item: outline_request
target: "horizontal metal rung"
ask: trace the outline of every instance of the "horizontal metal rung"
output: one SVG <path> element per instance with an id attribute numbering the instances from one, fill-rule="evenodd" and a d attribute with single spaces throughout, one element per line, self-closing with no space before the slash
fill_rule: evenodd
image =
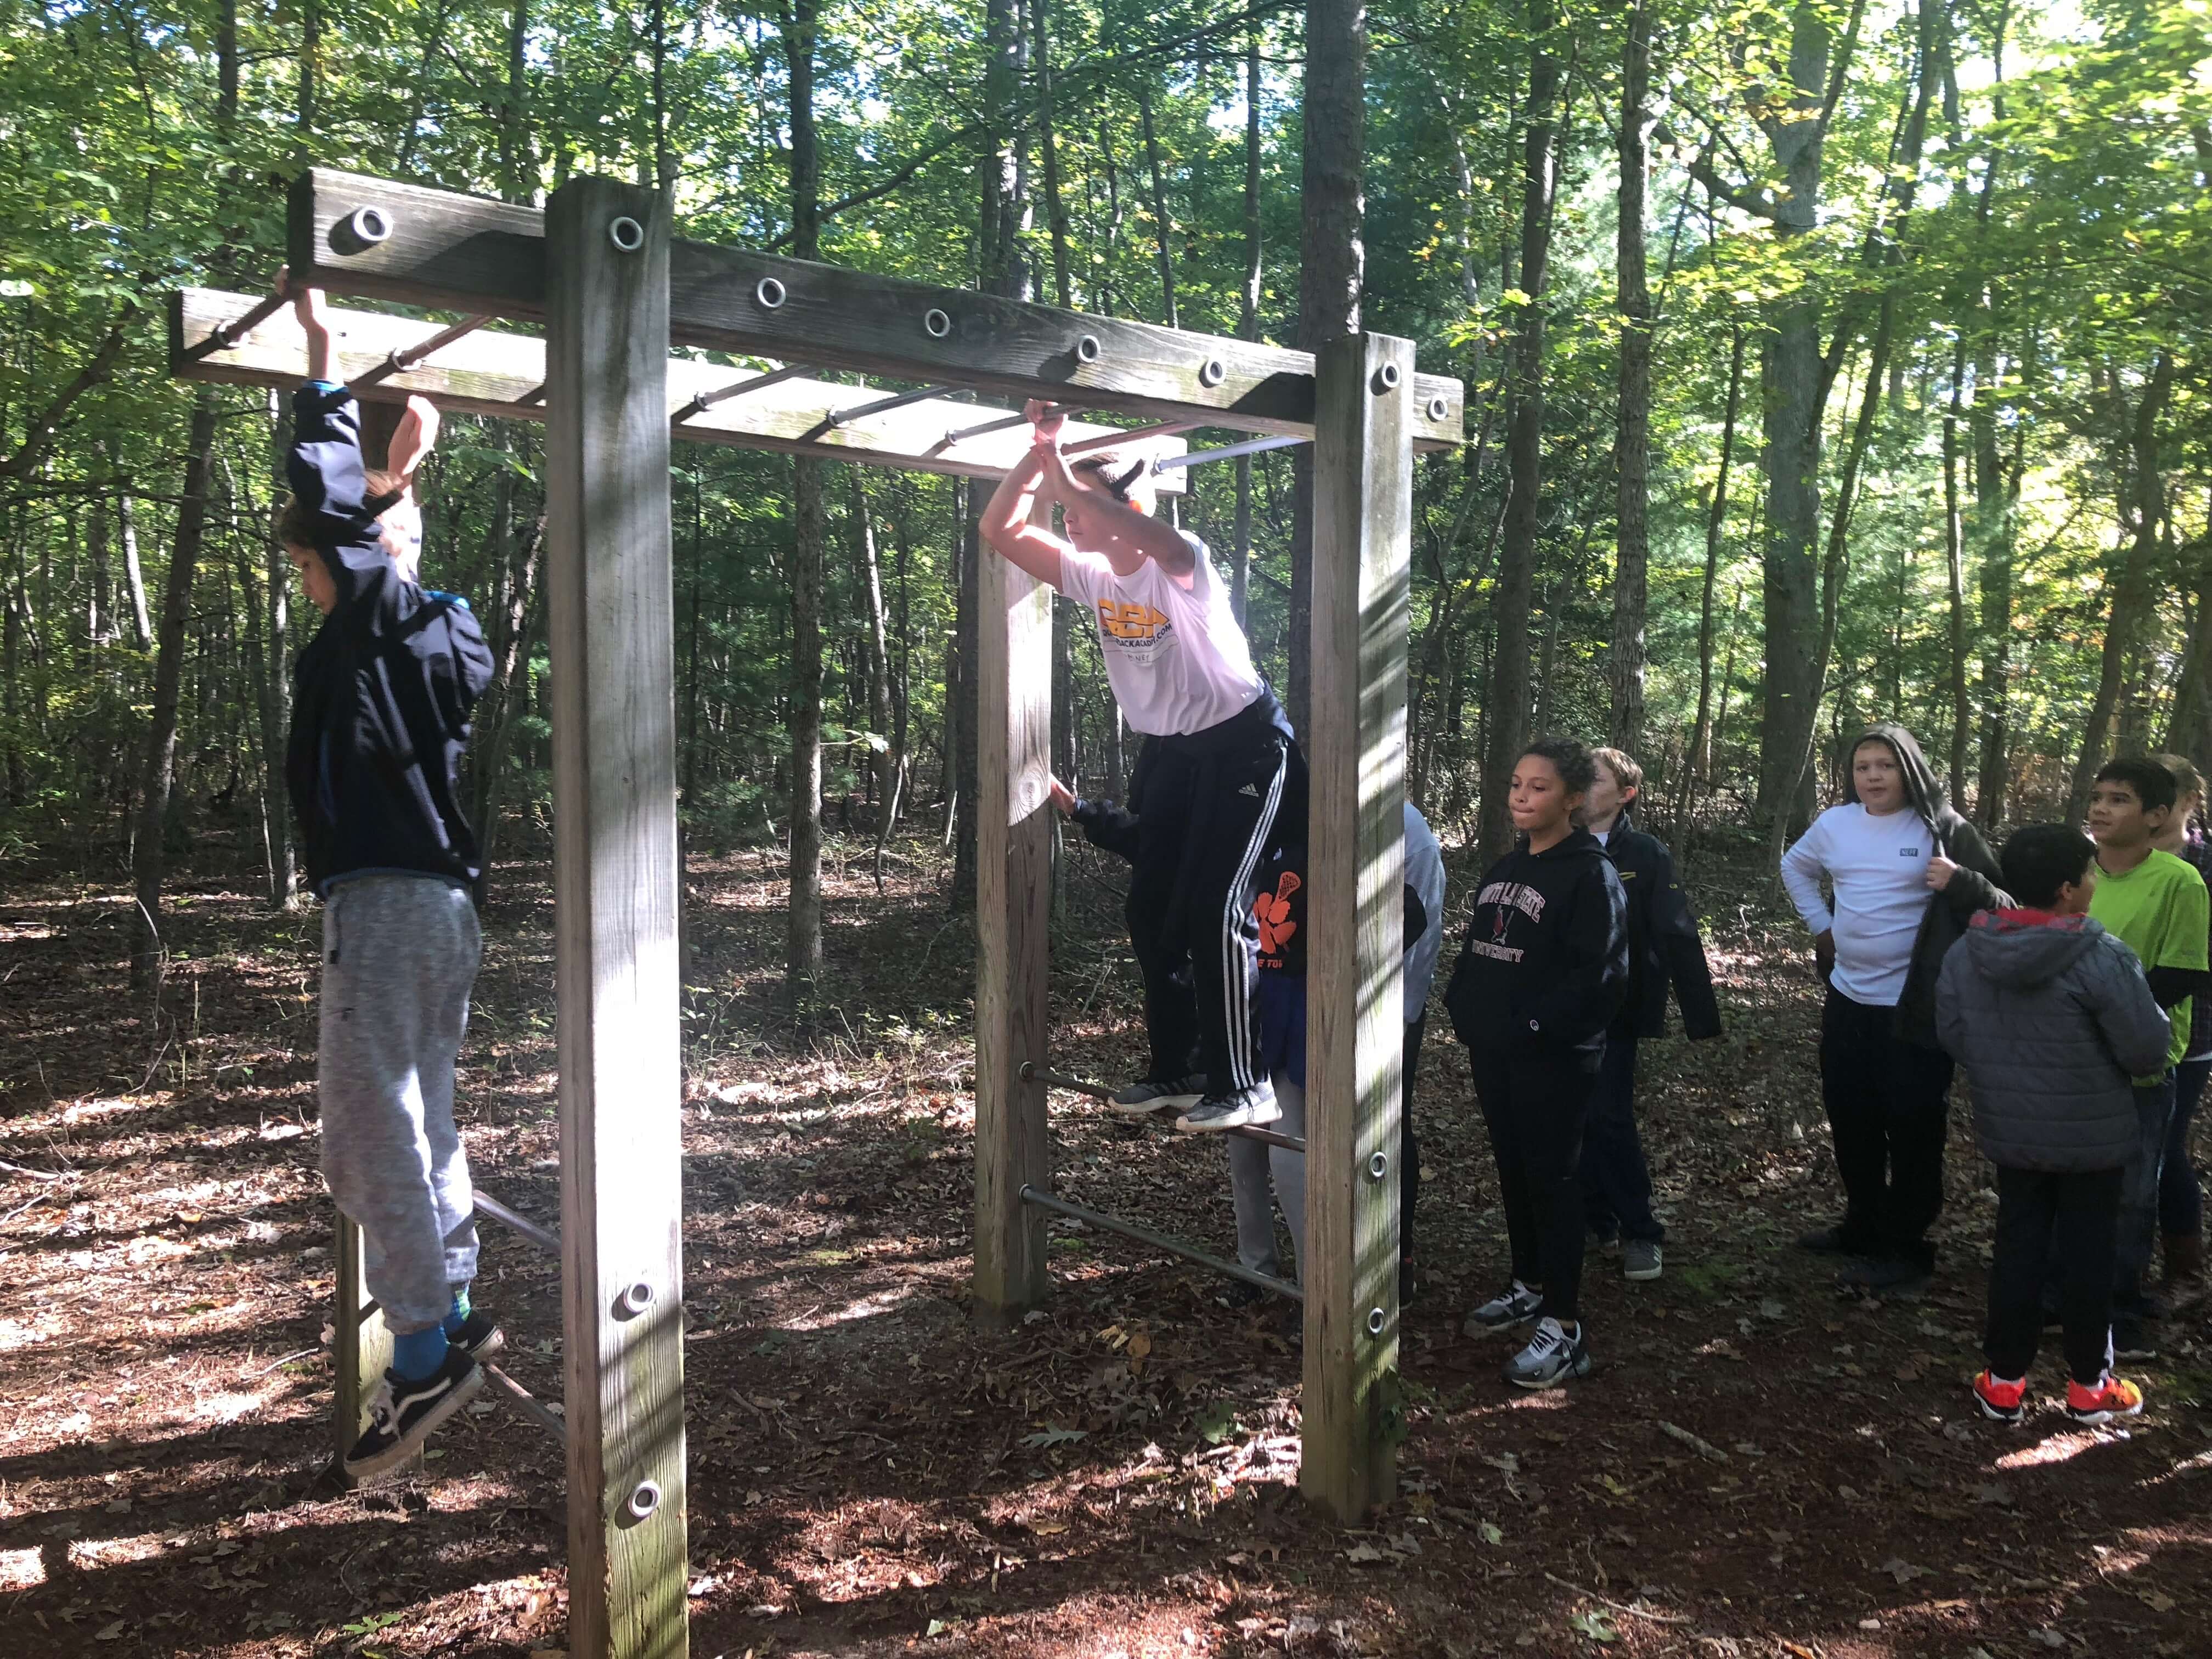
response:
<path id="1" fill-rule="evenodd" d="M 1311 440 L 1299 435 L 1277 435 L 1255 439 L 1222 447 L 1156 459 L 1152 463 L 1152 471 L 1156 473 L 1175 468 L 1186 468 L 1210 462 L 1237 458 L 1308 443 Z"/>
<path id="2" fill-rule="evenodd" d="M 501 1221 L 550 1253 L 558 1255 L 562 1249 L 559 1236 L 519 1214 L 477 1188 L 474 1193 L 475 1206 L 479 1212 Z"/>
<path id="3" fill-rule="evenodd" d="M 207 356 L 232 348 L 250 331 L 289 301 L 288 295 L 272 295 L 262 299 L 248 311 L 232 321 L 211 331 L 206 337 L 191 348 L 187 355 L 194 358 Z"/>
<path id="4" fill-rule="evenodd" d="M 809 372 L 809 365 L 790 364 L 717 389 L 697 394 L 678 410 L 672 418 L 674 424 L 681 424 L 727 400 L 803 375 Z"/>
<path id="5" fill-rule="evenodd" d="M 960 389 L 951 386 L 933 386 L 918 391 L 893 395 L 830 413 L 804 434 L 800 441 L 813 442 L 840 426 L 854 421 L 949 394 Z"/>
<path id="6" fill-rule="evenodd" d="M 1064 446 L 1062 453 L 1070 455 L 1111 448 L 1127 442 L 1187 432 L 1208 423 L 1201 421 L 1179 421 L 1136 428 L 1097 436 Z"/>
<path id="7" fill-rule="evenodd" d="M 357 386 L 374 384 L 394 374 L 405 372 L 442 349 L 494 320 L 489 315 L 472 315 L 441 331 L 413 347 L 389 352 L 385 362 L 355 377 L 351 384 Z"/>
<path id="8" fill-rule="evenodd" d="M 521 1412 L 565 1444 L 567 1437 L 565 1420 L 496 1366 L 487 1362 L 479 1363 L 488 1379 L 507 1395 L 512 1403 Z"/>
<path id="9" fill-rule="evenodd" d="M 1132 1239 L 1265 1290 L 1304 1303 L 1304 1291 L 1298 1285 L 1243 1267 L 1238 1263 L 1218 1257 L 1173 1237 L 1114 1216 L 1062 1200 L 1025 1183 L 1018 1194 L 1022 1201 Z"/>

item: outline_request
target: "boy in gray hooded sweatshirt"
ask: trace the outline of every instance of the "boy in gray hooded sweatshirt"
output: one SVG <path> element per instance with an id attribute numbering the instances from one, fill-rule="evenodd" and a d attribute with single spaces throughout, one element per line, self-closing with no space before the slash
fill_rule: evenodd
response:
<path id="1" fill-rule="evenodd" d="M 2171 1028 L 2133 951 L 2086 913 L 2096 884 L 2095 845 L 2071 826 L 2039 823 L 2016 831 L 2002 849 L 2002 877 L 2019 906 L 1976 915 L 1941 967 L 1936 998 L 1939 1036 L 1968 1075 L 1979 1149 L 1996 1167 L 1999 1200 L 1985 1340 L 1986 1368 L 1972 1388 L 1985 1416 L 2017 1423 L 2042 1324 L 2046 1263 L 2057 1263 L 2069 1384 L 2065 1410 L 2076 1421 L 2095 1424 L 2142 1411 L 2141 1389 L 2110 1375 L 2112 1298 L 2124 1169 L 2138 1140 L 2138 1104 L 2130 1080 L 2164 1064 Z"/>

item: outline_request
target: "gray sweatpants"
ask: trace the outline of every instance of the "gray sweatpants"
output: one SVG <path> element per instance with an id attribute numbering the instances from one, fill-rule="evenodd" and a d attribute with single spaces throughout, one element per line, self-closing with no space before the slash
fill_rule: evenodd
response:
<path id="1" fill-rule="evenodd" d="M 325 908 L 319 1073 L 323 1170 L 335 1202 L 363 1231 L 366 1288 L 396 1335 L 429 1328 L 448 1313 L 453 1287 L 473 1281 L 478 1256 L 471 1175 L 453 1118 L 454 1068 L 466 1026 L 469 995 L 482 951 L 475 908 L 467 893 L 433 878 L 378 874 L 343 881 L 331 890 Z"/>
<path id="2" fill-rule="evenodd" d="M 1224 1134 L 1237 1229 L 1238 1261 L 1244 1267 L 1279 1278 L 1297 1278 L 1281 1272 L 1270 1200 L 1270 1185 L 1291 1233 L 1298 1270 L 1302 1273 L 1305 1233 L 1305 1154 L 1237 1135 Z M 1305 1092 L 1279 1071 L 1272 1080 L 1281 1117 L 1270 1127 L 1303 1139 L 1305 1133 Z"/>

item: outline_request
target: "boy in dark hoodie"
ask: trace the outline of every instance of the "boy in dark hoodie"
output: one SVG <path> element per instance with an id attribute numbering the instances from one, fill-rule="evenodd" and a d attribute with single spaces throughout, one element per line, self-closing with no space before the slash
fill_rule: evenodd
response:
<path id="1" fill-rule="evenodd" d="M 1525 842 L 1492 867 L 1480 884 L 1468 934 L 1444 997 L 1455 1035 L 1468 1046 L 1476 1092 L 1496 1158 L 1511 1249 L 1511 1279 L 1504 1291 L 1469 1312 L 1468 1333 L 1534 1323 L 1532 1338 L 1504 1370 L 1506 1380 L 1522 1388 L 1550 1388 L 1592 1367 L 1577 1304 L 1585 1235 L 1577 1170 L 1585 1117 L 1604 1054 L 1606 1033 L 1626 995 L 1630 978 L 1626 902 L 1620 880 L 1594 837 L 1574 823 L 1595 775 L 1590 750 L 1571 740 L 1547 739 L 1530 745 L 1516 763 L 1510 784 L 1510 816 Z"/>
<path id="2" fill-rule="evenodd" d="M 1783 882 L 1815 940 L 1816 960 L 1828 987 L 1820 1053 L 1824 1097 L 1847 1207 L 1842 1223 L 1803 1236 L 1801 1247 L 1856 1258 L 1841 1274 L 1846 1285 L 1905 1297 L 1918 1294 L 1932 1273 L 1935 1250 L 1925 1235 L 1941 1210 L 1948 1096 L 1954 1066 L 1935 1034 L 1934 994 L 1942 960 L 1972 915 L 2005 902 L 1996 864 L 1980 835 L 1950 806 L 1912 735 L 1899 726 L 1873 726 L 1852 745 L 1845 801 L 1825 811 L 1782 859 Z"/>
<path id="3" fill-rule="evenodd" d="M 329 376 L 331 353 L 319 292 L 280 280 L 307 336 L 309 381 L 295 396 L 290 486 L 277 532 L 325 623 L 298 655 L 286 771 L 309 879 L 325 902 L 319 1079 L 324 1172 L 336 1203 L 363 1230 L 365 1284 L 394 1337 L 393 1361 L 369 1405 L 369 1421 L 343 1462 L 347 1476 L 364 1479 L 402 1463 L 483 1384 L 477 1358 L 501 1346 L 499 1328 L 468 1300 L 477 1261 L 473 1188 L 453 1118 L 454 1073 L 481 944 L 471 889 L 482 873 L 477 841 L 460 805 L 457 771 L 470 732 L 469 714 L 491 678 L 491 656 L 465 600 L 418 586 L 421 526 L 411 475 L 435 438 L 435 410 L 416 398 L 393 440 L 390 472 L 366 465 L 356 399 Z"/>
<path id="4" fill-rule="evenodd" d="M 2069 1383 L 2064 1410 L 2074 1420 L 2096 1425 L 2142 1410 L 2141 1389 L 2111 1375 L 2111 1314 L 2124 1171 L 2140 1140 L 2140 1115 L 2130 1079 L 2163 1066 L 2171 1029 L 2134 951 L 2087 914 L 2098 879 L 2094 844 L 2071 826 L 2039 823 L 2018 830 L 2003 848 L 2003 878 L 2019 906 L 1977 915 L 1939 972 L 1936 1014 L 1942 1042 L 1968 1074 L 1978 1146 L 1996 1169 L 1999 1200 L 1985 1340 L 1986 1368 L 1972 1384 L 1981 1411 L 1998 1422 L 2018 1423 L 2043 1322 L 2045 1263 L 2057 1262 Z"/>
<path id="5" fill-rule="evenodd" d="M 1626 900 L 1630 951 L 1630 991 L 1607 1033 L 1598 1086 L 1592 1099 L 1581 1160 L 1581 1178 L 1589 1231 L 1603 1245 L 1620 1249 L 1624 1278 L 1644 1282 L 1662 1276 L 1665 1230 L 1652 1212 L 1650 1178 L 1635 1117 L 1634 1087 L 1639 1040 L 1663 1036 L 1670 985 L 1680 1006 L 1685 1032 L 1691 1041 L 1717 1037 L 1723 1028 L 1698 927 L 1665 844 L 1635 828 L 1631 816 L 1644 775 L 1639 763 L 1620 749 L 1601 748 L 1593 752 L 1597 767 L 1583 817 L 1621 879 Z"/>

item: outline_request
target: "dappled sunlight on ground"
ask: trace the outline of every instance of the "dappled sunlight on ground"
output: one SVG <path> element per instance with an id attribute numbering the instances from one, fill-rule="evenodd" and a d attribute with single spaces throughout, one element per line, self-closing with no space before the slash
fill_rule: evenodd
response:
<path id="1" fill-rule="evenodd" d="M 1402 1323 L 1408 1428 L 1396 1501 L 1358 1529 L 1326 1525 L 1297 1497 L 1300 1352 L 1275 1301 L 1235 1311 L 1211 1278 L 1072 1221 L 1048 1227 L 1056 1295 L 1012 1330 L 977 1329 L 965 1300 L 972 1189 L 969 927 L 950 911 L 942 854 L 925 841 L 902 843 L 882 896 L 860 855 L 826 883 L 834 1011 L 816 1044 L 795 1043 L 779 1001 L 783 866 L 773 852 L 696 860 L 687 872 L 684 1306 L 695 1655 L 1015 1656 L 1656 1656 L 2001 1659 L 2064 1649 L 2193 1659 L 2209 1616 L 2212 1345 L 2197 1316 L 2178 1322 L 2143 1419 L 2101 1431 L 2072 1430 L 2045 1399 L 2023 1432 L 1984 1424 L 1969 1402 L 1990 1207 L 1985 1173 L 1957 1138 L 1935 1291 L 1910 1307 L 1848 1300 L 1785 1241 L 1832 1203 L 1812 1051 L 1818 1006 L 1796 928 L 1741 902 L 1765 879 L 1716 858 L 1696 878 L 1732 896 L 1713 933 L 1729 1034 L 1645 1049 L 1644 1124 L 1669 1237 L 1665 1277 L 1635 1285 L 1593 1251 L 1585 1295 L 1596 1372 L 1570 1390 L 1516 1395 L 1497 1380 L 1514 1338 L 1463 1336 L 1459 1319 L 1504 1273 L 1492 1173 L 1461 1055 L 1434 1020 L 1420 1074 L 1422 1292 Z M 422 1472 L 354 1494 L 327 1482 L 331 1255 L 313 1095 L 315 915 L 269 916 L 236 884 L 208 879 L 164 919 L 171 971 L 158 1011 L 126 989 L 127 902 L 74 884 L 0 903 L 0 1651 L 112 1657 L 493 1655 L 518 1659 L 564 1642 L 563 1499 L 559 1448 L 487 1393 L 438 1436 Z M 470 1158 L 485 1189 L 542 1224 L 559 1213 L 547 868 L 499 872 L 460 1092 Z M 1050 1103 L 1060 1190 L 1228 1254 L 1232 1234 L 1223 1152 L 1055 1091 Z M 1107 1082 L 1133 1075 L 1141 1053 L 1114 866 L 1077 846 L 1057 935 L 1052 1063 Z M 489 1221 L 478 1296 L 508 1333 L 501 1365 L 544 1399 L 562 1385 L 558 1266 Z"/>

